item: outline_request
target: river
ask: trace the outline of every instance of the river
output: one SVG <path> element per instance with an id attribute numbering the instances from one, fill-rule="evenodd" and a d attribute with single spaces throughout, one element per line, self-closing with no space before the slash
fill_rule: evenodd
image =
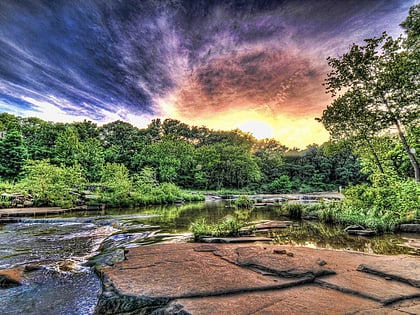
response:
<path id="1" fill-rule="evenodd" d="M 63 215 L 38 218 L 22 218 L 21 222 L 0 225 L 0 269 L 15 269 L 24 270 L 20 286 L 0 290 L 0 314 L 87 315 L 92 314 L 101 291 L 101 283 L 90 267 L 83 266 L 89 258 L 98 254 L 101 243 L 108 244 L 112 239 L 112 246 L 132 247 L 164 242 L 191 242 L 191 235 L 188 230 L 190 223 L 199 218 L 205 217 L 208 222 L 215 222 L 228 215 L 234 215 L 251 222 L 265 220 L 289 220 L 280 216 L 277 207 L 263 207 L 252 210 L 234 210 L 227 201 L 208 201 L 181 205 L 161 206 L 153 206 L 136 209 L 113 210 L 96 212 L 74 212 Z M 350 236 L 343 232 L 341 227 L 326 226 L 317 222 L 295 221 L 291 228 L 272 231 L 268 233 L 278 244 L 294 244 L 304 246 L 353 250 L 382 254 L 403 254 L 420 255 L 420 250 L 406 246 L 410 240 L 418 239 L 419 235 L 401 234 L 392 234 L 369 238 Z"/>

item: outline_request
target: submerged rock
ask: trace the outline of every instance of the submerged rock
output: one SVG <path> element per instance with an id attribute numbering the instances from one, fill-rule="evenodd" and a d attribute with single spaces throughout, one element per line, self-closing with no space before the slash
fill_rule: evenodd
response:
<path id="1" fill-rule="evenodd" d="M 21 276 L 16 277 L 16 272 L 12 271 L 14 270 L 11 270 L 7 271 L 0 271 L 0 288 L 8 288 L 17 286 L 21 285 L 20 281 L 17 279 Z"/>
<path id="2" fill-rule="evenodd" d="M 343 230 L 346 231 L 349 235 L 366 236 L 372 236 L 376 235 L 376 232 L 373 230 L 369 229 L 365 229 L 363 226 L 359 225 L 352 225 L 347 227 Z"/>
<path id="3" fill-rule="evenodd" d="M 420 224 L 402 224 L 399 226 L 399 230 L 402 232 L 411 233 L 420 233 Z"/>

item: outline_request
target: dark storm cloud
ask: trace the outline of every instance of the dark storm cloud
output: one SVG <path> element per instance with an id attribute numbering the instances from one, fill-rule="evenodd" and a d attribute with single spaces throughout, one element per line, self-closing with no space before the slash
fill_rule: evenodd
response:
<path id="1" fill-rule="evenodd" d="M 284 112 L 294 114 L 316 111 L 325 99 L 320 84 L 326 71 L 325 59 L 328 55 L 343 53 L 352 41 L 359 41 L 366 37 L 379 35 L 391 21 L 400 22 L 414 1 L 382 0 L 324 1 L 291 1 L 246 0 L 214 1 L 190 0 L 145 1 L 129 0 L 124 1 L 88 0 L 80 1 L 50 0 L 1 0 L 0 5 L 0 92 L 4 94 L 0 100 L 4 106 L 13 104 L 23 110 L 28 109 L 30 100 L 49 103 L 70 114 L 77 114 L 100 120 L 106 112 L 115 113 L 124 118 L 127 113 L 157 115 L 160 110 L 158 101 L 172 95 L 180 113 L 191 115 L 208 111 L 221 111 L 226 107 L 255 106 L 266 107 L 273 113 Z"/>

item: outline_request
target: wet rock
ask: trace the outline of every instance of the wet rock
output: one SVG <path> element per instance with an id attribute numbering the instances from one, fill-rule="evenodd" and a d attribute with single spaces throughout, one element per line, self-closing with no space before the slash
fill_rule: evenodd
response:
<path id="1" fill-rule="evenodd" d="M 30 272 L 37 271 L 43 268 L 43 266 L 39 264 L 27 264 L 26 266 L 25 264 L 24 271 L 26 272 Z"/>
<path id="2" fill-rule="evenodd" d="M 285 228 L 289 227 L 293 222 L 289 221 L 267 221 L 269 222 L 260 223 L 255 225 L 255 228 L 258 230 L 268 229 Z"/>
<path id="3" fill-rule="evenodd" d="M 111 236 L 107 238 L 102 242 L 100 247 L 99 250 L 102 251 L 110 250 L 111 249 L 120 247 L 143 240 L 151 236 L 155 232 L 143 232 L 141 233 L 126 233 L 116 234 Z"/>
<path id="4" fill-rule="evenodd" d="M 358 230 L 364 230 L 365 228 L 363 226 L 359 225 L 349 225 L 351 226 L 347 226 L 345 229 L 344 227 L 344 231 L 349 232 L 347 231 Z"/>
<path id="5" fill-rule="evenodd" d="M 125 255 L 128 251 L 122 248 L 118 248 L 112 250 L 106 251 L 99 254 L 90 258 L 84 265 L 88 267 L 97 266 L 110 266 L 114 265 L 114 264 L 122 261 L 126 259 Z"/>
<path id="6" fill-rule="evenodd" d="M 411 233 L 420 233 L 420 224 L 402 224 L 399 226 L 399 230 L 402 232 Z"/>
<path id="7" fill-rule="evenodd" d="M 375 231 L 370 229 L 366 229 L 362 226 L 358 225 L 352 225 L 347 227 L 343 230 L 346 231 L 349 235 L 366 236 L 372 236 L 376 235 L 376 233 Z"/>
<path id="8" fill-rule="evenodd" d="M 0 288 L 8 288 L 21 285 L 21 284 L 17 278 L 16 280 L 16 274 L 15 276 L 14 272 L 8 271 L 0 271 Z"/>

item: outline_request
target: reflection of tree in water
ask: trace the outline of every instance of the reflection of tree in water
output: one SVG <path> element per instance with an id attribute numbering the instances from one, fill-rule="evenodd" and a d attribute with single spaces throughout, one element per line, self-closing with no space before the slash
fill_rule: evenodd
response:
<path id="1" fill-rule="evenodd" d="M 319 248 L 344 249 L 370 253 L 391 255 L 404 254 L 411 254 L 420 255 L 420 251 L 404 246 L 404 240 L 395 234 L 383 235 L 379 237 L 372 237 L 368 238 L 359 236 L 351 236 L 344 232 L 342 227 L 338 226 L 332 226 L 326 225 L 320 222 L 301 222 L 283 230 L 278 230 L 274 232 L 275 242 L 279 244 L 286 244 L 310 246 Z"/>

